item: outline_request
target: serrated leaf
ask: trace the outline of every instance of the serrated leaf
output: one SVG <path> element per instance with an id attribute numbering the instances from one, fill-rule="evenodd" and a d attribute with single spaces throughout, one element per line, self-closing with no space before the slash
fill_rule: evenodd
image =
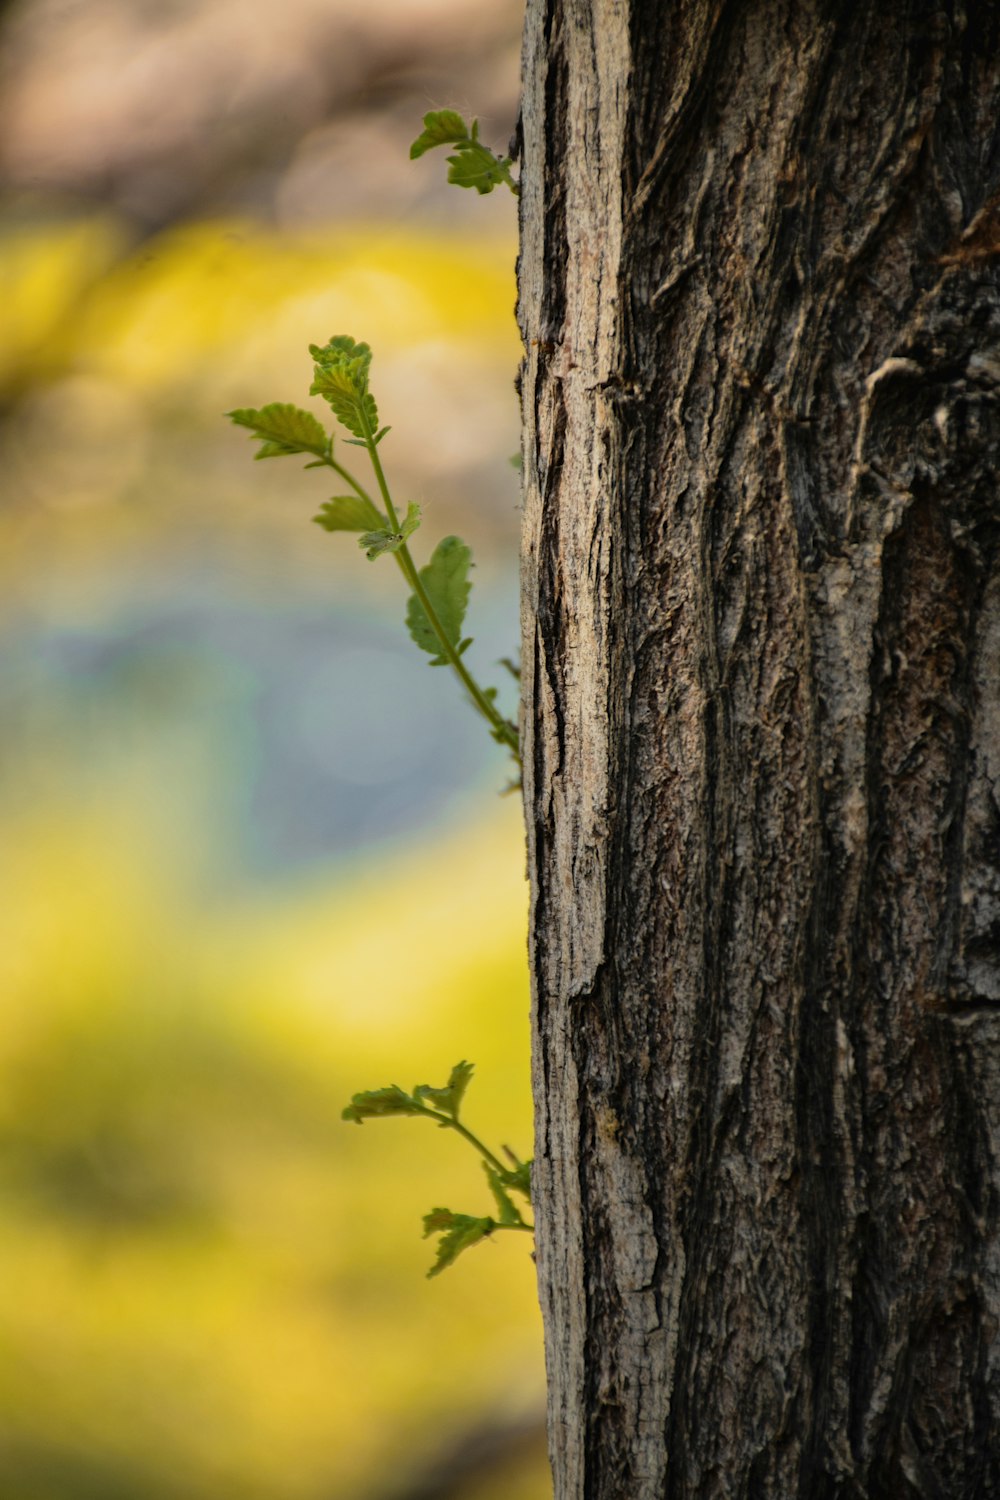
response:
<path id="1" fill-rule="evenodd" d="M 429 1213 L 423 1216 L 424 1233 L 423 1238 L 429 1237 L 431 1233 L 443 1231 L 453 1227 L 459 1216 L 449 1209 L 445 1208 L 435 1208 Z"/>
<path id="2" fill-rule="evenodd" d="M 401 524 L 401 533 L 405 540 L 416 531 L 421 523 L 421 507 L 413 502 L 408 504 L 406 515 Z"/>
<path id="3" fill-rule="evenodd" d="M 447 1084 L 442 1088 L 436 1088 L 426 1084 L 415 1087 L 412 1095 L 435 1109 L 448 1114 L 457 1121 L 463 1098 L 474 1071 L 474 1065 L 463 1060 L 453 1067 Z"/>
<path id="4" fill-rule="evenodd" d="M 369 343 L 356 341 L 349 335 L 337 335 L 330 338 L 325 346 L 309 345 L 309 352 L 317 363 L 324 364 L 348 362 L 358 360 L 364 365 L 366 375 L 373 356 Z"/>
<path id="5" fill-rule="evenodd" d="M 449 1209 L 437 1208 L 424 1217 L 424 1239 L 433 1233 L 442 1232 L 442 1237 L 437 1246 L 437 1260 L 427 1274 L 429 1279 L 436 1276 L 454 1262 L 460 1253 L 488 1236 L 496 1226 L 495 1220 L 487 1217 L 482 1218 L 452 1213 Z"/>
<path id="6" fill-rule="evenodd" d="M 325 346 L 309 345 L 315 363 L 314 379 L 309 393 L 320 395 L 329 403 L 337 418 L 356 438 L 366 441 L 375 434 L 379 427 L 376 403 L 368 390 L 368 381 L 372 355 L 371 347 L 344 334 L 332 337 Z"/>
<path id="7" fill-rule="evenodd" d="M 342 1112 L 342 1119 L 362 1124 L 365 1119 L 396 1116 L 418 1115 L 424 1112 L 424 1108 L 419 1102 L 395 1084 L 384 1088 L 356 1093 L 349 1104 Z"/>
<path id="8" fill-rule="evenodd" d="M 435 549 L 429 563 L 419 571 L 419 576 L 447 640 L 456 649 L 462 637 L 462 627 L 471 588 L 468 573 L 471 562 L 471 551 L 457 536 L 444 537 Z M 439 640 L 417 595 L 413 593 L 408 601 L 406 622 L 410 635 L 418 646 L 432 657 L 432 666 L 447 663 Z"/>
<path id="9" fill-rule="evenodd" d="M 497 1205 L 498 1215 L 497 1221 L 500 1226 L 516 1225 L 523 1222 L 520 1214 L 507 1192 L 504 1179 L 489 1163 L 484 1161 L 483 1165 L 491 1192 Z"/>
<path id="10" fill-rule="evenodd" d="M 365 551 L 369 561 L 373 561 L 385 553 L 394 552 L 402 545 L 402 538 L 400 534 L 387 527 L 383 527 L 366 532 L 358 538 L 358 545 Z"/>
<path id="11" fill-rule="evenodd" d="M 363 531 L 378 525 L 384 519 L 372 503 L 356 495 L 336 496 L 321 506 L 319 514 L 313 518 L 317 524 L 329 532 L 344 531 Z"/>
<path id="12" fill-rule="evenodd" d="M 487 146 L 471 142 L 461 145 L 457 154 L 449 157 L 448 181 L 461 187 L 474 188 L 481 194 L 486 194 L 507 181 L 511 162 L 510 158 L 500 159 Z"/>
<path id="13" fill-rule="evenodd" d="M 532 1161 L 527 1161 L 505 1172 L 502 1180 L 506 1186 L 523 1194 L 531 1202 L 531 1173 Z"/>
<path id="14" fill-rule="evenodd" d="M 359 545 L 366 550 L 370 561 L 385 553 L 397 551 L 420 525 L 421 510 L 419 506 L 410 503 L 405 517 L 401 523 L 399 530 L 394 530 L 387 525 L 368 531 L 359 538 Z"/>
<path id="15" fill-rule="evenodd" d="M 421 134 L 410 146 L 410 159 L 417 159 L 428 150 L 440 145 L 454 144 L 469 138 L 469 130 L 462 116 L 452 110 L 443 110 L 428 112 L 423 118 L 424 129 Z"/>
<path id="16" fill-rule="evenodd" d="M 349 366 L 317 365 L 309 393 L 320 395 L 328 402 L 339 422 L 357 438 L 365 442 L 378 429 L 378 413 L 374 398 L 359 383 L 357 370 Z"/>
<path id="17" fill-rule="evenodd" d="M 261 409 L 237 409 L 226 414 L 236 424 L 251 430 L 253 438 L 261 442 L 262 446 L 255 459 L 289 455 L 304 452 L 324 456 L 329 452 L 330 441 L 322 425 L 313 414 L 292 404 L 271 403 Z"/>

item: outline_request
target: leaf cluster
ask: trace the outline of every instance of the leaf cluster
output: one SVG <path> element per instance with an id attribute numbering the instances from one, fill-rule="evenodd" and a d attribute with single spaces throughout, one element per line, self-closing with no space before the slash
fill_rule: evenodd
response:
<path id="1" fill-rule="evenodd" d="M 411 502 L 401 518 L 392 499 L 378 449 L 390 428 L 380 427 L 377 404 L 369 386 L 372 349 L 347 335 L 334 335 L 323 345 L 309 345 L 314 367 L 310 393 L 326 400 L 339 424 L 351 435 L 344 441 L 366 449 L 382 504 L 378 504 L 334 453 L 334 438 L 312 412 L 284 403 L 234 410 L 227 415 L 259 444 L 255 459 L 303 454 L 310 459 L 306 467 L 330 467 L 351 492 L 337 494 L 321 505 L 315 520 L 325 531 L 355 533 L 370 562 L 391 553 L 410 587 L 405 624 L 416 645 L 430 657 L 430 666 L 451 666 L 495 739 L 508 747 L 520 768 L 517 727 L 498 713 L 495 688 L 480 688 L 461 658 L 473 641 L 462 633 L 470 595 L 471 551 L 457 535 L 440 540 L 426 565 L 418 571 L 406 545 L 421 523 L 421 508 Z M 473 1070 L 472 1063 L 460 1061 L 444 1086 L 416 1085 L 409 1093 L 396 1084 L 354 1094 L 342 1117 L 355 1123 L 395 1116 L 423 1116 L 460 1135 L 479 1155 L 496 1209 L 492 1215 L 474 1216 L 439 1207 L 424 1217 L 424 1234 L 440 1234 L 435 1263 L 427 1275 L 436 1276 L 466 1249 L 502 1229 L 533 1232 L 512 1194 L 531 1202 L 530 1162 L 521 1162 L 507 1147 L 508 1166 L 463 1124 L 459 1114 Z M 446 110 L 426 114 L 423 131 L 410 149 L 411 159 L 439 146 L 453 146 L 447 180 L 485 195 L 504 183 L 515 195 L 519 190 L 511 175 L 512 157 L 499 157 L 479 140 L 478 120 L 468 126 L 457 112 Z M 503 664 L 517 677 L 519 669 L 506 658 Z"/>
<path id="2" fill-rule="evenodd" d="M 349 335 L 335 335 L 324 346 L 310 345 L 309 351 L 314 361 L 314 376 L 309 394 L 319 395 L 328 402 L 339 422 L 353 434 L 353 440 L 364 447 L 370 442 L 378 444 L 390 429 L 378 427 L 378 413 L 376 403 L 368 388 L 368 379 L 373 352 L 368 344 L 355 342 Z"/>
<path id="3" fill-rule="evenodd" d="M 495 1215 L 473 1216 L 439 1206 L 423 1217 L 424 1237 L 440 1232 L 436 1261 L 428 1273 L 432 1278 L 454 1262 L 459 1253 L 501 1229 L 532 1231 L 511 1194 L 517 1193 L 530 1203 L 530 1162 L 522 1162 L 511 1154 L 512 1167 L 506 1167 L 460 1120 L 461 1106 L 474 1070 L 472 1064 L 463 1060 L 454 1066 L 446 1084 L 438 1088 L 427 1084 L 416 1085 L 409 1094 L 397 1084 L 356 1094 L 342 1113 L 343 1119 L 360 1124 L 369 1119 L 421 1115 L 459 1133 L 479 1154 L 496 1208 Z"/>
<path id="4" fill-rule="evenodd" d="M 519 189 L 510 172 L 514 159 L 510 157 L 500 157 L 480 141 L 478 120 L 472 120 L 471 128 L 455 110 L 431 111 L 423 117 L 424 129 L 410 147 L 410 158 L 414 159 L 439 146 L 455 146 L 455 153 L 447 158 L 449 164 L 448 181 L 461 187 L 474 188 L 482 195 L 504 184 L 517 196 Z"/>
<path id="5" fill-rule="evenodd" d="M 449 535 L 437 544 L 427 564 L 418 571 L 406 545 L 421 523 L 421 507 L 411 502 L 401 518 L 393 505 L 377 448 L 391 428 L 378 426 L 378 408 L 369 386 L 372 349 L 348 335 L 334 335 L 323 345 L 309 345 L 315 369 L 310 393 L 322 396 L 351 436 L 346 441 L 367 450 L 383 502 L 383 509 L 334 454 L 334 439 L 312 413 L 289 403 L 273 403 L 260 409 L 237 409 L 227 414 L 233 422 L 248 429 L 260 446 L 256 458 L 301 454 L 311 457 L 306 467 L 331 467 L 353 492 L 336 494 L 322 505 L 313 520 L 328 532 L 355 532 L 370 562 L 393 553 L 412 589 L 406 608 L 406 627 L 417 646 L 429 656 L 431 666 L 452 666 L 481 715 L 487 720 L 491 736 L 518 757 L 517 726 L 497 712 L 495 688 L 480 688 L 461 660 L 473 640 L 462 633 L 471 590 L 472 552 L 460 538 Z M 453 132 L 461 117 L 445 112 L 434 118 L 438 132 Z"/>

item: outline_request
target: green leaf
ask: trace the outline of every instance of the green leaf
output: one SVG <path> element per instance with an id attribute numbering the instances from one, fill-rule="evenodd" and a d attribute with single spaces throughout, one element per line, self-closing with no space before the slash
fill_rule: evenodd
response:
<path id="1" fill-rule="evenodd" d="M 531 1202 L 531 1172 L 532 1162 L 528 1162 L 519 1163 L 517 1167 L 504 1173 L 503 1182 L 508 1187 L 523 1194 Z"/>
<path id="2" fill-rule="evenodd" d="M 366 342 L 359 342 L 347 335 L 337 335 L 330 338 L 325 346 L 309 345 L 309 351 L 315 361 L 321 364 L 340 363 L 346 361 L 360 360 L 364 363 L 366 375 L 373 356 L 370 345 Z"/>
<path id="3" fill-rule="evenodd" d="M 237 409 L 226 414 L 235 424 L 251 429 L 253 438 L 263 445 L 256 455 L 256 459 L 304 453 L 312 453 L 324 457 L 329 453 L 330 441 L 322 425 L 313 414 L 292 404 L 272 403 L 261 409 Z"/>
<path id="4" fill-rule="evenodd" d="M 435 548 L 429 563 L 418 574 L 449 643 L 456 649 L 462 638 L 462 625 L 467 607 L 471 585 L 468 579 L 468 571 L 471 564 L 471 551 L 457 536 L 450 536 L 443 539 Z M 441 644 L 417 596 L 413 593 L 408 602 L 406 620 L 407 627 L 415 643 L 432 657 L 432 665 L 447 664 L 447 657 L 443 654 Z"/>
<path id="5" fill-rule="evenodd" d="M 369 344 L 356 342 L 347 334 L 331 337 L 325 346 L 310 345 L 310 352 L 315 362 L 314 377 L 309 393 L 321 395 L 331 406 L 337 419 L 357 438 L 365 442 L 377 432 L 379 428 L 377 406 L 367 387 L 372 355 Z"/>
<path id="6" fill-rule="evenodd" d="M 436 1088 L 426 1084 L 415 1087 L 413 1091 L 414 1098 L 421 1100 L 433 1108 L 450 1115 L 454 1120 L 458 1120 L 461 1103 L 474 1071 L 474 1065 L 464 1060 L 453 1066 L 447 1085 L 442 1088 Z"/>
<path id="7" fill-rule="evenodd" d="M 509 169 L 513 161 L 509 158 L 500 159 L 488 148 L 477 142 L 471 142 L 460 145 L 458 153 L 448 157 L 449 166 L 448 181 L 461 187 L 474 188 L 481 194 L 491 193 L 497 186 L 510 182 Z"/>
<path id="8" fill-rule="evenodd" d="M 321 506 L 319 514 L 313 518 L 317 524 L 329 532 L 344 531 L 363 531 L 385 520 L 372 503 L 356 495 L 336 496 Z"/>
<path id="9" fill-rule="evenodd" d="M 436 1276 L 455 1261 L 460 1253 L 490 1235 L 497 1223 L 489 1217 L 480 1218 L 456 1213 L 444 1208 L 436 1208 L 424 1217 L 424 1238 L 439 1231 L 443 1236 L 437 1245 L 437 1260 L 427 1274 L 429 1278 Z"/>
<path id="10" fill-rule="evenodd" d="M 425 1113 L 425 1107 L 395 1084 L 381 1089 L 356 1093 L 349 1104 L 342 1112 L 342 1119 L 362 1124 L 365 1119 L 398 1116 L 410 1116 Z"/>
<path id="11" fill-rule="evenodd" d="M 410 147 L 410 159 L 417 159 L 430 149 L 440 145 L 455 144 L 469 138 L 469 130 L 461 115 L 451 110 L 428 112 L 423 118 L 424 130 Z"/>
<path id="12" fill-rule="evenodd" d="M 373 560 L 384 553 L 397 551 L 420 525 L 421 509 L 411 502 L 398 532 L 385 525 L 367 532 L 359 538 L 359 546 L 366 549 L 369 560 Z"/>
<path id="13" fill-rule="evenodd" d="M 310 394 L 320 395 L 328 402 L 339 422 L 359 439 L 367 443 L 369 433 L 374 433 L 378 426 L 378 412 L 374 399 L 366 390 L 359 388 L 357 369 L 333 366 L 327 367 L 316 366 L 314 379 L 310 387 Z"/>
<path id="14" fill-rule="evenodd" d="M 483 1164 L 489 1185 L 498 1209 L 498 1224 L 502 1226 L 517 1225 L 523 1222 L 522 1218 L 506 1190 L 505 1179 L 507 1174 L 502 1175 L 485 1160 Z"/>

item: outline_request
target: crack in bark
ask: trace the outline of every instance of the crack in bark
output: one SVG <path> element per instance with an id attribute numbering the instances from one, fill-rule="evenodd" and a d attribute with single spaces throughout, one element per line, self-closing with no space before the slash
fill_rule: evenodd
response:
<path id="1" fill-rule="evenodd" d="M 1000 502 L 1000 7 L 921 1 L 900 11 L 817 0 L 552 1 L 528 6 L 521 316 L 525 340 L 525 698 L 538 1143 L 539 1276 L 546 1326 L 557 1500 L 970 1499 L 1000 1489 Z"/>

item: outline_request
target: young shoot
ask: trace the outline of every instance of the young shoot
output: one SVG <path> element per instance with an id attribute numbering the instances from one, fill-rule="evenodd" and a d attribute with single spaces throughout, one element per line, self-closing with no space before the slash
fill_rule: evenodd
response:
<path id="1" fill-rule="evenodd" d="M 314 519 L 327 532 L 352 532 L 371 563 L 391 554 L 410 589 L 404 618 L 411 638 L 435 666 L 449 666 L 494 739 L 508 749 L 521 772 L 517 726 L 498 711 L 496 687 L 481 687 L 463 659 L 472 640 L 462 633 L 470 591 L 471 551 L 457 535 L 438 541 L 425 565 L 417 569 L 408 543 L 421 525 L 421 507 L 410 502 L 403 513 L 392 495 L 378 450 L 391 428 L 380 425 L 377 404 L 369 388 L 372 349 L 346 335 L 336 335 L 323 345 L 310 345 L 314 366 L 310 394 L 322 397 L 347 435 L 341 442 L 364 449 L 374 484 L 368 488 L 342 460 L 333 437 L 313 413 L 294 405 L 275 402 L 258 409 L 238 409 L 226 414 L 259 444 L 255 459 L 306 456 L 306 468 L 328 469 L 336 475 L 344 490 L 323 503 Z M 438 1233 L 437 1259 L 427 1275 L 436 1276 L 468 1248 L 501 1230 L 534 1231 L 515 1198 L 531 1203 L 530 1161 L 522 1161 L 506 1147 L 497 1155 L 460 1120 L 460 1108 L 474 1067 L 464 1061 L 455 1065 L 445 1086 L 417 1085 L 410 1094 L 397 1085 L 355 1094 L 342 1118 L 360 1124 L 369 1119 L 396 1116 L 421 1116 L 459 1135 L 479 1155 L 496 1211 L 477 1217 L 439 1207 L 424 1216 L 424 1237 Z M 479 140 L 478 120 L 468 126 L 458 113 L 445 109 L 424 116 L 424 130 L 411 147 L 411 159 L 441 145 L 455 147 L 449 158 L 448 181 L 484 194 L 504 184 L 516 195 L 519 190 L 511 175 L 512 157 L 500 158 Z M 518 680 L 519 667 L 506 657 L 501 664 Z"/>
<path id="2" fill-rule="evenodd" d="M 305 468 L 329 468 L 350 492 L 336 495 L 321 505 L 316 522 L 328 532 L 353 532 L 370 562 L 391 554 L 411 590 L 404 619 L 411 638 L 430 658 L 430 665 L 450 667 L 495 740 L 507 748 L 520 768 L 517 726 L 496 707 L 497 688 L 480 686 L 462 658 L 473 640 L 462 633 L 470 591 L 471 550 L 458 536 L 448 536 L 438 542 L 425 566 L 416 568 L 408 543 L 421 524 L 421 507 L 410 502 L 402 515 L 391 494 L 378 449 L 391 428 L 380 425 L 376 402 L 369 389 L 371 347 L 339 334 L 323 345 L 309 346 L 315 367 L 310 392 L 326 400 L 339 424 L 350 434 L 344 441 L 365 450 L 375 482 L 375 497 L 341 461 L 334 439 L 312 413 L 292 405 L 274 402 L 260 409 L 237 409 L 227 414 L 234 423 L 248 429 L 260 446 L 255 459 L 300 455 L 310 458 Z"/>
<path id="3" fill-rule="evenodd" d="M 511 1194 L 516 1193 L 530 1203 L 530 1162 L 521 1162 L 508 1148 L 504 1148 L 510 1164 L 506 1164 L 460 1121 L 460 1109 L 474 1066 L 463 1060 L 453 1067 L 447 1084 L 441 1088 L 418 1084 L 409 1094 L 397 1085 L 355 1094 L 342 1115 L 343 1119 L 361 1124 L 366 1120 L 394 1116 L 421 1116 L 457 1133 L 479 1155 L 496 1208 L 495 1215 L 478 1216 L 456 1213 L 447 1208 L 436 1208 L 424 1217 L 424 1238 L 439 1232 L 436 1261 L 427 1274 L 432 1278 L 453 1263 L 462 1251 L 503 1229 L 533 1233 L 533 1225 L 526 1220 Z"/>
<path id="4" fill-rule="evenodd" d="M 510 157 L 499 157 L 479 140 L 479 122 L 475 119 L 469 127 L 461 116 L 451 109 L 427 113 L 423 119 L 424 129 L 410 147 L 410 158 L 416 159 L 435 147 L 452 145 L 456 152 L 447 158 L 449 164 L 448 181 L 460 187 L 473 188 L 480 194 L 491 193 L 497 186 L 506 185 L 516 197 L 520 189 L 509 172 L 514 160 Z"/>

